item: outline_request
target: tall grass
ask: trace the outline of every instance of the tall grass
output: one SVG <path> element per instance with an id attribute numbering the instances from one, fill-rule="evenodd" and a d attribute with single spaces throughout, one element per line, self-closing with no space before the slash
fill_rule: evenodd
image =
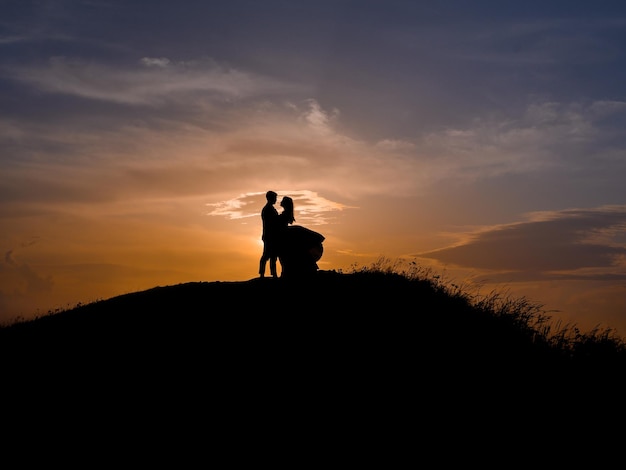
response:
<path id="1" fill-rule="evenodd" d="M 559 320 L 553 320 L 542 304 L 532 301 L 525 297 L 514 297 L 510 293 L 493 290 L 484 295 L 479 289 L 468 284 L 459 284 L 448 279 L 430 268 L 426 268 L 413 261 L 409 261 L 399 258 L 394 260 L 382 256 L 378 260 L 367 266 L 351 265 L 350 274 L 398 276 L 408 280 L 427 284 L 430 290 L 439 295 L 464 306 L 465 311 L 475 316 L 488 317 L 498 321 L 500 328 L 506 328 L 528 339 L 537 346 L 546 348 L 577 363 L 626 363 L 626 341 L 618 335 L 615 329 L 610 327 L 597 327 L 589 331 L 583 331 L 575 324 L 564 324 Z"/>

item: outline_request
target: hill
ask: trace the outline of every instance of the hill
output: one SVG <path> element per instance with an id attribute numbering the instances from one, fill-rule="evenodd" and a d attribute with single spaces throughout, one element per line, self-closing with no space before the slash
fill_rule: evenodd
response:
<path id="1" fill-rule="evenodd" d="M 80 350 L 82 355 L 113 359 L 114 354 L 132 355 L 149 352 L 155 357 L 189 355 L 191 360 L 212 348 L 235 357 L 252 353 L 256 357 L 267 355 L 273 362 L 316 357 L 335 361 L 352 360 L 352 368 L 357 364 L 353 355 L 358 354 L 360 363 L 393 365 L 428 358 L 421 367 L 454 368 L 457 372 L 502 370 L 535 374 L 543 370 L 583 371 L 610 370 L 626 364 L 623 342 L 608 332 L 553 331 L 539 308 L 521 299 L 476 299 L 442 285 L 435 280 L 390 272 L 366 269 L 348 274 L 320 270 L 313 276 L 294 280 L 261 278 L 238 282 L 195 282 L 155 288 L 91 303 L 0 328 L 2 346 L 21 353 L 21 359 L 45 350 L 47 359 Z"/>
<path id="2" fill-rule="evenodd" d="M 304 426 L 329 426 L 328 435 L 341 440 L 342 428 L 361 436 L 387 434 L 401 440 L 408 438 L 397 425 L 443 426 L 480 421 L 495 439 L 503 429 L 520 431 L 521 423 L 545 418 L 546 406 L 562 432 L 574 432 L 583 420 L 600 424 L 613 419 L 605 408 L 618 404 L 625 390 L 623 375 L 626 358 L 621 340 L 602 333 L 569 335 L 550 331 L 536 307 L 522 300 L 500 303 L 492 299 L 475 300 L 434 280 L 383 271 L 363 270 L 347 274 L 323 270 L 305 279 L 254 279 L 238 282 L 199 282 L 160 287 L 103 300 L 0 328 L 0 350 L 3 360 L 4 402 L 54 422 L 78 416 L 86 430 L 100 422 L 132 422 L 135 428 L 155 432 L 165 421 L 170 426 L 187 426 L 189 419 L 220 428 L 220 433 L 240 433 L 241 422 L 263 434 L 261 423 L 280 423 L 284 432 Z M 285 437 L 296 446 L 297 436 Z"/>

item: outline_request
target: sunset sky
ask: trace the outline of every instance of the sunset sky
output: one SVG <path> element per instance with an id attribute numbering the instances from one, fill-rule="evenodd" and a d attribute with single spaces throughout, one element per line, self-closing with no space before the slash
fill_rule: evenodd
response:
<path id="1" fill-rule="evenodd" d="M 582 328 L 611 327 L 626 337 L 626 4 L 622 1 L 569 1 L 231 0 L 224 1 L 50 0 L 0 0 L 0 323 L 158 286 L 197 281 L 241 281 L 256 278 L 262 246 L 260 212 L 268 189 L 294 198 L 296 222 L 326 236 L 320 269 L 349 271 L 353 266 L 367 266 L 381 257 L 405 260 L 484 293 L 495 290 L 538 302 L 556 319 Z"/>

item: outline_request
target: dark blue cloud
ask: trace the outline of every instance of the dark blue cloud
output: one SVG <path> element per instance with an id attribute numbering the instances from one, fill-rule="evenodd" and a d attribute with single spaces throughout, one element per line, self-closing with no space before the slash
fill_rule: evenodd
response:
<path id="1" fill-rule="evenodd" d="M 459 245 L 417 254 L 417 257 L 435 259 L 442 263 L 477 269 L 504 272 L 507 278 L 511 278 L 511 272 L 520 274 L 525 280 L 530 272 L 533 278 L 555 275 L 559 278 L 567 277 L 593 279 L 626 278 L 626 265 L 622 262 L 626 257 L 626 241 L 623 234 L 626 226 L 626 208 L 621 206 L 585 210 L 581 209 L 567 210 L 544 215 L 534 220 L 489 229 L 469 235 L 469 240 Z M 589 269 L 601 270 L 594 273 L 588 272 L 581 274 L 575 271 Z"/>

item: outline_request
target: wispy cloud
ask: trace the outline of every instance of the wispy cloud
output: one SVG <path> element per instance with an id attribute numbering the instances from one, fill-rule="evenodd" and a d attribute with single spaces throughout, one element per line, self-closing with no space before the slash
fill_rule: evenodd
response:
<path id="1" fill-rule="evenodd" d="M 610 160 L 613 166 L 625 161 L 621 134 L 607 127 L 607 122 L 618 122 L 626 116 L 626 104 L 622 102 L 596 102 L 587 106 L 541 103 L 531 105 L 523 115 L 505 121 L 482 119 L 465 128 L 448 128 L 407 139 L 385 139 L 374 143 L 341 133 L 340 111 L 324 108 L 315 100 L 307 99 L 299 102 L 275 102 L 260 100 L 221 110 L 218 127 L 199 125 L 216 119 L 215 110 L 204 110 L 200 117 L 172 114 L 171 120 L 159 119 L 138 122 L 131 117 L 108 123 L 103 129 L 101 119 L 77 116 L 69 127 L 66 122 L 38 124 L 4 120 L 0 140 L 5 152 L 5 177 L 0 180 L 0 188 L 7 200 L 42 201 L 100 201 L 154 197 L 181 197 L 206 194 L 246 194 L 250 188 L 266 187 L 268 181 L 280 188 L 301 188 L 354 200 L 363 195 L 392 194 L 399 197 L 419 194 L 430 187 L 442 185 L 447 181 L 497 178 L 503 175 L 531 173 L 547 169 L 561 169 L 565 172 L 585 168 L 591 158 L 597 163 Z M 148 67 L 159 69 L 170 66 L 159 58 L 160 65 Z"/>
<path id="2" fill-rule="evenodd" d="M 27 41 L 30 39 L 26 36 L 21 36 L 15 35 L 13 36 L 4 36 L 0 37 L 0 45 L 12 44 Z"/>
<path id="3" fill-rule="evenodd" d="M 323 109 L 316 100 L 310 99 L 306 100 L 308 107 L 301 115 L 301 116 L 308 124 L 310 128 L 323 135 L 327 135 L 333 132 L 331 124 L 339 115 L 339 110 L 334 109 L 330 112 Z"/>
<path id="4" fill-rule="evenodd" d="M 53 57 L 45 64 L 38 65 L 6 66 L 2 69 L 2 75 L 46 92 L 78 96 L 83 98 L 135 105 L 159 105 L 175 99 L 184 94 L 216 95 L 222 98 L 242 98 L 259 94 L 284 92 L 296 89 L 295 85 L 222 66 L 212 60 L 205 60 L 189 62 L 174 62 L 165 57 L 155 58 L 145 57 L 140 59 L 137 64 L 113 67 L 106 64 L 65 57 Z"/>
<path id="5" fill-rule="evenodd" d="M 18 280 L 17 287 L 18 291 L 22 294 L 37 294 L 51 290 L 54 284 L 52 276 L 44 276 L 36 272 L 27 262 L 15 260 L 15 249 L 9 249 L 4 256 L 4 262 L 0 269 L 0 273 L 4 279 L 7 275 L 11 275 Z M 28 246 L 27 244 L 22 247 Z"/>
<path id="6" fill-rule="evenodd" d="M 284 195 L 293 198 L 297 222 L 309 225 L 322 225 L 327 224 L 331 213 L 356 208 L 333 201 L 321 196 L 317 192 L 306 190 L 278 190 L 274 190 L 279 194 L 278 203 Z M 239 195 L 235 198 L 214 203 L 207 203 L 208 207 L 212 208 L 206 215 L 225 217 L 229 219 L 242 219 L 252 217 L 259 217 L 259 208 L 265 204 L 265 192 L 253 192 Z"/>

